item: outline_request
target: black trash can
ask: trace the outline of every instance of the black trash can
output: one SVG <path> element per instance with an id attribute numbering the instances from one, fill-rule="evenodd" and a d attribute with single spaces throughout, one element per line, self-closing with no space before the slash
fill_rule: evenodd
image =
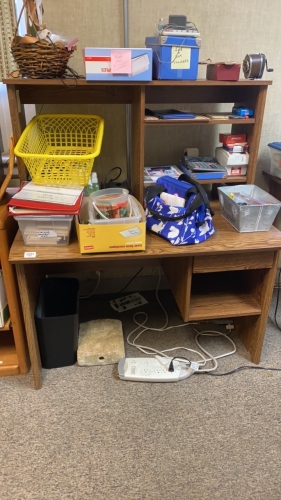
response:
<path id="1" fill-rule="evenodd" d="M 55 368 L 72 365 L 77 361 L 77 356 L 79 325 L 78 307 L 79 281 L 74 278 L 44 278 L 40 285 L 35 314 L 35 320 L 42 365 L 43 368 Z"/>

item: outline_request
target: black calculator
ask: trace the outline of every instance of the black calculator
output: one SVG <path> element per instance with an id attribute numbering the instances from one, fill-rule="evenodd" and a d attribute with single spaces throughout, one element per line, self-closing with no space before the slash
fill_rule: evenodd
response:
<path id="1" fill-rule="evenodd" d="M 227 169 L 219 164 L 215 157 L 200 157 L 184 156 L 183 159 L 183 165 L 190 170 L 194 172 L 227 172 Z"/>

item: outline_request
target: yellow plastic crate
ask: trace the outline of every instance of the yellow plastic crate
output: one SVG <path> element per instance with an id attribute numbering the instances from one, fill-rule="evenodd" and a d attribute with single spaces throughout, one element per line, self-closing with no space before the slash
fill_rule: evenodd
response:
<path id="1" fill-rule="evenodd" d="M 38 184 L 61 186 L 84 186 L 88 183 L 93 166 L 94 160 L 100 153 L 102 143 L 104 127 L 104 121 L 100 116 L 94 115 L 70 114 L 44 114 L 33 117 L 23 132 L 14 150 L 15 155 L 22 158 L 33 181 Z"/>

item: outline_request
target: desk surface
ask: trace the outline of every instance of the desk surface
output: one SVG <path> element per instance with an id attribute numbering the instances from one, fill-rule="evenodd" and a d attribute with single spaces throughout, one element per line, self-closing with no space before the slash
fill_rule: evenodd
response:
<path id="1" fill-rule="evenodd" d="M 179 256 L 207 255 L 214 254 L 219 255 L 243 252 L 277 250 L 281 249 L 281 231 L 272 226 L 270 230 L 265 232 L 239 233 L 223 218 L 217 208 L 214 218 L 215 234 L 205 242 L 195 245 L 174 246 L 167 242 L 157 235 L 151 233 L 147 233 L 146 251 L 122 252 L 91 254 L 80 254 L 79 247 L 74 227 L 69 245 L 64 247 L 28 247 L 23 244 L 23 239 L 19 230 L 11 249 L 9 259 L 11 263 L 20 263 L 29 264 L 43 262 L 47 263 L 58 262 L 108 261 L 112 261 L 163 258 Z M 29 251 L 36 251 L 36 258 L 28 259 L 24 257 L 24 252 Z"/>
<path id="2" fill-rule="evenodd" d="M 267 86 L 272 84 L 272 80 L 261 80 L 241 79 L 237 81 L 225 81 L 201 79 L 193 80 L 154 80 L 147 82 L 137 81 L 120 81 L 116 82 L 104 80 L 106 81 L 96 80 L 98 81 L 88 81 L 85 79 L 41 79 L 19 78 L 7 78 L 2 81 L 7 85 L 14 85 L 18 87 L 31 85 L 39 87 L 46 86 L 73 86 L 71 87 L 80 86 L 92 86 L 97 85 L 112 86 L 139 86 L 143 85 L 150 86 L 194 86 L 254 86 Z"/>

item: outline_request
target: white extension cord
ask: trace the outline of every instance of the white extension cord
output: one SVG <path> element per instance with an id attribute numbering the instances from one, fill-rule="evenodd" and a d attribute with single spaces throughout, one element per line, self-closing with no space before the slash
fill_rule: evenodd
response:
<path id="1" fill-rule="evenodd" d="M 157 356 L 153 357 L 155 358 L 121 358 L 118 363 L 118 372 L 120 379 L 125 380 L 145 382 L 176 382 L 189 377 L 194 373 L 194 369 L 179 361 L 172 361 L 172 358 Z"/>

